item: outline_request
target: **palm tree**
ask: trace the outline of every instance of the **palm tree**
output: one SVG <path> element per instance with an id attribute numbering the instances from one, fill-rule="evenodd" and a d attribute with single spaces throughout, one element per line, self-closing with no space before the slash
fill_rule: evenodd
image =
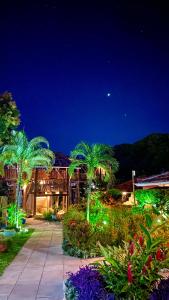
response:
<path id="1" fill-rule="evenodd" d="M 79 143 L 71 153 L 70 157 L 71 161 L 71 163 L 69 167 L 69 173 L 71 177 L 73 173 L 76 168 L 80 166 L 86 166 L 86 168 L 87 172 L 86 172 L 88 184 L 87 195 L 87 220 L 89 223 L 90 217 L 90 197 L 92 185 L 92 181 L 95 179 L 96 175 L 96 170 L 100 168 L 101 170 L 105 172 L 105 176 L 104 177 L 105 181 L 108 181 L 111 177 L 112 179 L 112 174 L 118 170 L 119 165 L 116 159 L 113 157 L 114 153 L 112 147 L 102 144 L 94 144 L 90 145 L 82 141 L 83 142 Z"/>
<path id="2" fill-rule="evenodd" d="M 4 166 L 7 165 L 12 165 L 16 166 L 17 170 L 16 196 L 16 227 L 18 227 L 17 213 L 19 206 L 19 201 L 21 193 L 22 188 L 25 181 L 29 181 L 32 175 L 32 169 L 41 166 L 47 168 L 51 168 L 54 160 L 54 154 L 49 148 L 49 143 L 45 138 L 40 136 L 36 137 L 29 141 L 28 140 L 24 131 L 12 131 L 12 140 L 11 144 L 3 146 L 2 151 L 0 156 L 0 160 L 2 161 Z"/>

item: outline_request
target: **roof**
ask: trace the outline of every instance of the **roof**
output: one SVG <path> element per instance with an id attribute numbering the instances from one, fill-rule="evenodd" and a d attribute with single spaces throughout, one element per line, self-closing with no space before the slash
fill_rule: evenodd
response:
<path id="1" fill-rule="evenodd" d="M 143 186 L 168 186 L 169 184 L 169 172 L 164 172 L 164 173 L 151 176 L 142 178 L 137 178 L 137 181 L 136 186 L 140 187 Z"/>
<path id="2" fill-rule="evenodd" d="M 68 168 L 70 164 L 70 161 L 68 157 L 62 153 L 58 152 L 56 152 L 55 155 L 55 161 L 53 166 L 55 167 L 59 167 Z"/>
<path id="3" fill-rule="evenodd" d="M 133 190 L 133 185 L 132 180 L 127 180 L 129 181 L 126 181 L 122 183 L 116 185 L 115 187 L 123 192 L 132 192 Z"/>

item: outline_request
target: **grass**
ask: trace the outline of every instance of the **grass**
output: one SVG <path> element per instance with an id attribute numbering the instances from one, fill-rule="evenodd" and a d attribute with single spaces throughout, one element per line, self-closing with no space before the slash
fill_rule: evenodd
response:
<path id="1" fill-rule="evenodd" d="M 6 241 L 8 241 L 8 249 L 6 252 L 0 253 L 0 274 L 1 276 L 7 266 L 11 263 L 17 254 L 25 243 L 30 237 L 32 234 L 34 230 L 33 229 L 29 229 L 29 231 L 25 233 L 18 233 L 13 237 L 12 237 Z"/>

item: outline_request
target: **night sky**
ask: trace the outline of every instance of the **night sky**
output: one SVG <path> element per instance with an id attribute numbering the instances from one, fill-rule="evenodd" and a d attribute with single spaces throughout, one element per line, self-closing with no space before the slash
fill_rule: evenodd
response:
<path id="1" fill-rule="evenodd" d="M 11 91 L 21 113 L 22 126 L 30 138 L 40 135 L 44 136 L 48 139 L 53 150 L 68 153 L 81 139 L 91 143 L 106 143 L 111 145 L 134 142 L 151 133 L 169 133 L 169 11 L 162 0 L 160 6 L 150 5 L 148 1 L 102 1 L 74 1 L 35 0 L 31 2 L 26 0 L 20 2 L 15 0 L 5 1 L 0 3 L 0 93 L 6 90 Z"/>

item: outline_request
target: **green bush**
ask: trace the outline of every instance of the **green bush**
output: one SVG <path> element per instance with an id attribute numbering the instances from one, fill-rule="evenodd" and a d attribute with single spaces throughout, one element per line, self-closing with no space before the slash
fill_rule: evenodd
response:
<path id="1" fill-rule="evenodd" d="M 17 210 L 16 205 L 15 203 L 11 203 L 8 207 L 7 210 L 7 216 L 8 214 L 7 220 L 8 228 L 15 228 L 16 226 L 16 215 L 18 219 L 18 225 L 19 227 L 23 226 L 23 220 L 26 216 L 25 212 L 21 209 L 18 208 Z"/>
<path id="2" fill-rule="evenodd" d="M 111 231 L 108 223 L 104 224 L 101 219 L 97 222 L 93 224 L 86 221 L 85 211 L 78 211 L 76 207 L 71 207 L 64 217 L 63 226 L 63 233 L 64 239 L 63 246 L 63 250 L 70 255 L 81 257 L 91 257 L 100 255 L 100 250 L 97 245 L 98 241 L 106 245 L 112 240 L 112 236 Z"/>
<path id="3" fill-rule="evenodd" d="M 157 282 L 162 276 L 159 275 L 159 271 L 167 266 L 168 256 L 168 248 L 164 244 L 166 240 L 162 237 L 154 237 L 154 234 L 158 228 L 165 226 L 163 224 L 156 226 L 156 222 L 154 222 L 150 215 L 146 215 L 146 227 L 140 224 L 141 234 L 133 239 L 128 243 L 125 243 L 123 248 L 119 247 L 104 247 L 100 246 L 105 259 L 102 263 L 97 263 L 100 272 L 103 276 L 105 280 L 107 289 L 114 293 L 117 299 L 138 299 L 136 300 L 148 299 L 152 291 L 155 282 Z"/>
<path id="4" fill-rule="evenodd" d="M 124 207 L 104 208 L 103 204 L 99 204 L 91 207 L 91 223 L 86 222 L 86 217 L 84 211 L 78 211 L 76 207 L 71 207 L 64 217 L 63 226 L 63 233 L 64 239 L 63 248 L 66 253 L 79 257 L 98 256 L 100 255 L 100 249 L 98 246 L 98 241 L 104 246 L 110 245 L 111 246 L 115 245 L 118 246 L 123 244 L 123 240 L 129 241 L 132 235 L 133 237 L 135 232 L 140 230 L 139 223 L 144 223 L 144 215 L 132 215 L 131 210 Z"/>
<path id="5" fill-rule="evenodd" d="M 169 190 L 167 189 L 150 189 L 148 190 L 137 190 L 136 193 L 136 198 L 138 202 L 138 206 L 143 209 L 146 205 L 150 205 L 155 207 L 159 209 L 159 210 L 167 215 L 169 214 Z"/>
<path id="6" fill-rule="evenodd" d="M 51 211 L 45 211 L 43 214 L 43 218 L 48 221 L 52 221 L 53 219 L 52 218 L 53 212 Z"/>
<path id="7" fill-rule="evenodd" d="M 145 209 L 141 209 L 141 211 L 137 211 L 133 212 L 131 208 L 124 206 L 116 206 L 107 208 L 95 198 L 96 194 L 91 200 L 91 213 L 90 217 L 91 223 L 86 222 L 86 211 L 81 207 L 77 206 L 73 206 L 69 208 L 68 212 L 64 215 L 63 226 L 63 233 L 64 239 L 63 248 L 65 252 L 71 255 L 81 257 L 90 257 L 97 256 L 101 255 L 100 250 L 98 246 L 98 241 L 104 246 L 110 245 L 111 246 L 123 246 L 123 241 L 129 242 L 131 239 L 136 237 L 141 234 L 141 229 L 139 223 L 145 226 L 147 219 L 147 212 Z M 164 236 L 167 240 L 169 237 L 168 225 L 163 227 L 163 229 L 159 228 L 156 232 L 157 237 Z M 160 215 L 156 216 L 153 211 L 148 210 L 153 220 L 156 219 L 157 225 L 163 222 L 163 217 Z M 82 209 L 79 211 L 78 209 Z"/>
<path id="8" fill-rule="evenodd" d="M 108 205 L 116 205 L 120 203 L 122 199 L 122 192 L 119 190 L 114 188 L 112 189 L 107 190 L 109 191 L 103 192 L 102 191 L 101 199 L 102 203 Z"/>

